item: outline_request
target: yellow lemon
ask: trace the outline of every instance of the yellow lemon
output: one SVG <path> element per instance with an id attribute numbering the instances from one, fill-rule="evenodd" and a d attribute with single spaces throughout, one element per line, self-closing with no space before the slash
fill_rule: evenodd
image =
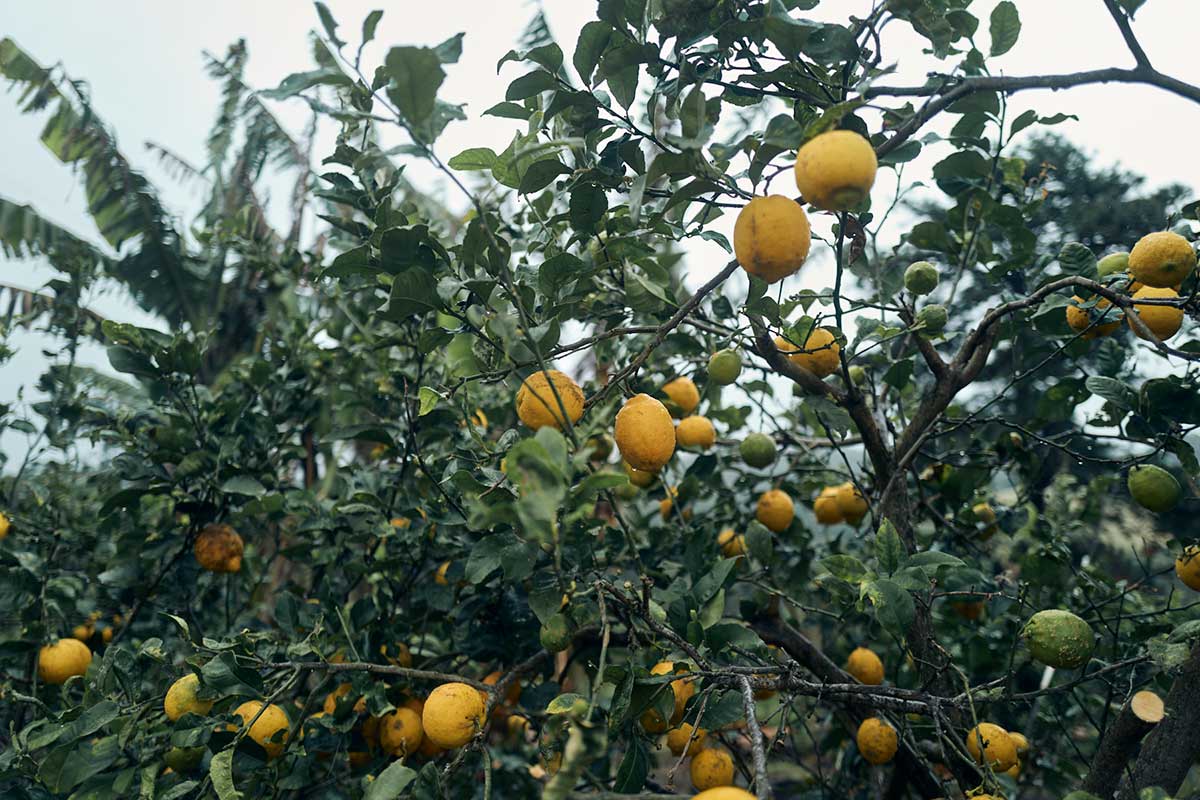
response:
<path id="1" fill-rule="evenodd" d="M 840 364 L 840 347 L 834 334 L 825 328 L 812 328 L 803 346 L 799 347 L 781 337 L 776 337 L 775 344 L 780 352 L 786 354 L 793 363 L 821 378 L 827 377 L 837 371 Z"/>
<path id="2" fill-rule="evenodd" d="M 1089 311 L 1079 307 L 1086 302 L 1082 297 L 1077 295 L 1072 298 L 1072 304 L 1067 305 L 1065 310 L 1067 325 L 1077 333 L 1083 333 L 1083 339 L 1092 339 L 1102 336 L 1106 336 L 1116 331 L 1120 326 L 1120 318 L 1093 326 Z M 1106 298 L 1100 298 L 1092 311 L 1097 317 L 1107 309 L 1111 307 L 1111 302 Z"/>
<path id="3" fill-rule="evenodd" d="M 717 538 L 717 543 L 724 557 L 729 558 L 737 557 L 746 555 L 747 551 L 747 547 L 745 536 L 738 534 L 730 527 L 721 531 Z"/>
<path id="4" fill-rule="evenodd" d="M 675 449 L 675 429 L 670 414 L 661 402 L 645 394 L 638 394 L 626 401 L 616 417 L 615 426 L 615 438 L 622 457 L 633 468 L 656 474 L 669 460 Z"/>
<path id="5" fill-rule="evenodd" d="M 848 482 L 835 487 L 834 497 L 841 514 L 847 523 L 856 526 L 866 514 L 868 509 L 868 504 L 865 498 L 852 482 Z"/>
<path id="6" fill-rule="evenodd" d="M 879 718 L 868 718 L 861 723 L 856 733 L 856 744 L 865 761 L 874 765 L 878 765 L 890 762 L 894 757 L 898 749 L 898 735 L 894 728 L 885 721 Z"/>
<path id="7" fill-rule="evenodd" d="M 1188 240 L 1173 232 L 1155 232 L 1142 237 L 1129 254 L 1128 271 L 1135 280 L 1149 287 L 1170 287 L 1178 285 L 1191 274 L 1197 263 L 1196 254 Z"/>
<path id="8" fill-rule="evenodd" d="M 780 195 L 753 198 L 739 213 L 734 227 L 734 247 L 735 257 L 744 270 L 768 283 L 774 283 L 798 271 L 808 256 L 811 244 L 811 231 L 807 216 L 801 206 L 792 199 Z"/>
<path id="9" fill-rule="evenodd" d="M 387 753 L 394 756 L 404 756 L 417 752 L 423 740 L 422 716 L 412 709 L 402 707 L 381 718 L 379 732 L 381 748 Z"/>
<path id="10" fill-rule="evenodd" d="M 1005 772 L 1016 764 L 1018 759 L 1016 745 L 1005 729 L 992 723 L 981 723 L 968 733 L 965 744 L 973 759 L 980 764 L 989 763 L 994 771 Z"/>
<path id="11" fill-rule="evenodd" d="M 769 529 L 776 533 L 782 532 L 790 526 L 794 516 L 794 506 L 790 497 L 780 489 L 772 489 L 761 495 L 757 503 L 756 512 L 756 519 Z"/>
<path id="12" fill-rule="evenodd" d="M 823 210 L 846 210 L 856 207 L 866 199 L 874 182 L 877 169 L 877 158 L 869 141 L 857 133 L 846 130 L 835 130 L 820 134 L 803 145 L 798 152 L 794 170 L 797 187 L 806 201 Z"/>
<path id="13" fill-rule="evenodd" d="M 201 700 L 195 696 L 200 686 L 199 677 L 192 672 L 178 679 L 169 687 L 164 700 L 164 710 L 169 720 L 176 721 L 186 713 L 192 713 L 202 716 L 208 714 L 214 704 L 213 700 Z"/>
<path id="14" fill-rule="evenodd" d="M 249 724 L 251 720 L 255 720 L 248 731 L 248 736 L 257 743 L 273 758 L 279 756 L 285 748 L 289 721 L 283 709 L 274 704 L 267 704 L 264 710 L 262 701 L 248 701 L 237 707 L 232 714 L 242 719 L 242 726 Z M 258 712 L 263 709 L 260 716 Z M 259 715 L 256 721 L 255 715 Z"/>
<path id="15" fill-rule="evenodd" d="M 43 646 L 39 651 L 38 672 L 40 680 L 48 685 L 61 685 L 71 677 L 78 675 L 84 675 L 92 659 L 92 653 L 86 644 L 76 639 L 61 639 L 53 644 Z"/>
<path id="16" fill-rule="evenodd" d="M 518 416 L 525 425 L 535 430 L 548 426 L 561 429 L 564 425 L 563 411 L 572 424 L 582 417 L 584 402 L 583 392 L 576 382 L 567 375 L 557 370 L 547 370 L 533 373 L 524 380 L 516 396 L 516 408 Z"/>
<path id="17" fill-rule="evenodd" d="M 654 481 L 656 477 L 656 473 L 648 471 L 640 470 L 630 466 L 628 462 L 623 462 L 624 467 L 631 483 L 635 486 L 643 488 L 650 486 Z"/>
<path id="18" fill-rule="evenodd" d="M 1159 341 L 1166 341 L 1178 332 L 1183 322 L 1184 314 L 1182 309 L 1174 306 L 1151 304 L 1135 304 L 1134 309 L 1141 320 Z M 1148 299 L 1175 299 L 1180 296 L 1174 289 L 1145 286 L 1134 293 L 1133 300 Z M 1130 326 L 1140 338 L 1148 338 L 1134 328 L 1131 321 Z"/>
<path id="19" fill-rule="evenodd" d="M 707 732 L 703 729 L 694 729 L 693 725 L 685 722 L 670 730 L 667 735 L 667 742 L 669 750 L 676 756 L 681 756 L 686 748 L 688 756 L 694 756 L 702 749 L 707 737 Z"/>
<path id="20" fill-rule="evenodd" d="M 444 749 L 459 747 L 470 741 L 484 725 L 484 704 L 477 689 L 462 683 L 446 683 L 435 688 L 425 701 L 422 716 L 424 734 L 437 746 Z"/>
<path id="21" fill-rule="evenodd" d="M 840 504 L 838 500 L 838 487 L 824 487 L 813 504 L 813 510 L 818 522 L 822 524 L 829 525 L 841 523 L 844 519 Z"/>
<path id="22" fill-rule="evenodd" d="M 699 792 L 715 787 L 732 785 L 734 776 L 734 767 L 731 756 L 725 751 L 712 748 L 706 748 L 697 753 L 692 759 L 689 770 L 691 779 L 694 786 Z"/>
<path id="23" fill-rule="evenodd" d="M 698 407 L 700 400 L 699 392 L 695 384 L 689 377 L 679 377 L 664 385 L 663 391 L 670 399 L 685 414 L 689 414 Z"/>
<path id="24" fill-rule="evenodd" d="M 885 672 L 883 662 L 875 652 L 865 647 L 858 647 L 849 655 L 845 669 L 859 682 L 868 685 L 878 685 L 882 684 Z"/>
<path id="25" fill-rule="evenodd" d="M 201 531 L 194 544 L 193 551 L 196 559 L 202 568 L 217 573 L 233 573 L 241 570 L 244 547 L 243 539 L 231 526 L 223 524 L 210 524 Z"/>
<path id="26" fill-rule="evenodd" d="M 1200 591 L 1200 547 L 1192 545 L 1185 548 L 1174 564 L 1177 576 L 1185 585 L 1194 590 Z"/>
<path id="27" fill-rule="evenodd" d="M 710 420 L 704 416 L 692 415 L 681 420 L 676 429 L 676 440 L 678 445 L 685 447 L 697 447 L 703 449 L 708 449 L 714 445 L 716 437 L 714 426 Z"/>

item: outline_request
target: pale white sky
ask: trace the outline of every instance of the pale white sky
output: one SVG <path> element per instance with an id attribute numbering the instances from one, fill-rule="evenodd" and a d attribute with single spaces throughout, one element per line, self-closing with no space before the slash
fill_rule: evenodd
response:
<path id="1" fill-rule="evenodd" d="M 9 35 L 44 64 L 61 61 L 73 76 L 88 79 L 96 110 L 114 127 L 128 157 L 164 187 L 166 202 L 184 212 L 190 207 L 188 190 L 173 186 L 141 144 L 149 138 L 192 160 L 202 162 L 204 142 L 218 99 L 218 85 L 203 74 L 201 50 L 220 54 L 235 38 L 246 37 L 250 51 L 249 82 L 261 88 L 274 87 L 287 73 L 309 69 L 307 32 L 319 26 L 311 4 L 302 0 L 216 0 L 191 4 L 141 0 L 95 3 L 76 0 L 44 0 L 38 3 L 8 2 L 0 35 Z M 435 44 L 460 31 L 466 32 L 462 62 L 450 67 L 440 97 L 467 104 L 469 122 L 451 124 L 437 146 L 445 159 L 470 146 L 505 147 L 517 123 L 479 115 L 502 97 L 507 83 L 528 67 L 509 64 L 498 77 L 494 64 L 512 46 L 534 11 L 528 0 L 461 0 L 449 3 L 331 0 L 328 4 L 341 24 L 340 35 L 355 45 L 363 16 L 376 7 L 386 11 L 367 57 L 373 65 L 394 44 Z M 1065 111 L 1081 118 L 1056 128 L 1106 162 L 1117 162 L 1159 184 L 1175 181 L 1200 187 L 1194 153 L 1200 106 L 1149 87 L 1113 85 L 1019 94 L 1013 99 L 1010 118 L 1031 106 L 1046 114 Z M 995 73 L 1034 74 L 1133 64 L 1101 0 L 1016 0 L 1024 25 L 1019 43 L 1006 55 L 990 62 Z M 95 237 L 76 178 L 43 149 L 37 138 L 43 120 L 17 115 L 13 98 L 0 93 L 0 196 L 37 207 L 43 214 L 81 234 Z M 1200 83 L 1200 66 L 1191 44 L 1200 19 L 1200 4 L 1194 0 L 1150 0 L 1139 12 L 1134 26 L 1156 68 L 1189 82 Z M 925 72 L 943 67 L 921 54 L 923 40 L 899 22 L 886 29 L 884 63 L 901 63 L 902 69 L 888 84 L 922 83 Z M 42 338 L 18 334 L 13 341 L 24 352 L 0 370 L 0 402 L 12 401 L 19 386 L 31 383 L 40 371 Z M 554 34 L 570 59 L 578 29 L 594 15 L 591 0 L 544 0 Z M 701 243 L 690 249 L 689 283 L 701 283 L 728 258 L 715 244 Z M 32 263 L 1 262 L 0 280 L 34 289 L 52 274 Z M 870 10 L 870 0 L 825 0 L 811 17 L 842 21 Z M 143 324 L 151 322 L 120 296 L 94 297 L 93 306 L 102 313 Z M 830 272 L 819 264 L 789 282 L 789 289 L 827 286 Z M 305 105 L 294 101 L 277 105 L 279 116 L 298 131 L 308 116 Z M 983 20 L 977 40 L 987 49 L 987 17 L 996 0 L 977 0 L 971 10 Z M 911 167 L 908 178 L 921 179 L 940 156 L 936 147 Z M 22 454 L 24 443 L 11 435 L 0 442 L 0 450 Z M 102 350 L 90 347 L 84 362 L 104 366 Z M 408 174 L 433 183 L 437 177 L 415 165 Z M 890 192 L 889 180 L 882 176 L 876 191 Z M 729 217 L 717 229 L 732 229 Z"/>

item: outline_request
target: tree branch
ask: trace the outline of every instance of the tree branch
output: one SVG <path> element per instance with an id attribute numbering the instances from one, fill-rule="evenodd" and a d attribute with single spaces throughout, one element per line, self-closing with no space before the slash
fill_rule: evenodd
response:
<path id="1" fill-rule="evenodd" d="M 1103 0 L 1104 4 L 1116 23 L 1127 46 L 1133 55 L 1138 65 L 1147 68 L 1152 68 L 1147 55 L 1134 34 L 1128 17 L 1120 8 L 1114 0 Z"/>

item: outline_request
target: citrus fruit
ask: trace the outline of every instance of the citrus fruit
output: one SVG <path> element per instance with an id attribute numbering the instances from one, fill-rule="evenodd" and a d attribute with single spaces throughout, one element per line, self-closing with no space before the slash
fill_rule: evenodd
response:
<path id="1" fill-rule="evenodd" d="M 740 355 L 734 350 L 725 349 L 715 353 L 710 357 L 707 368 L 707 373 L 710 380 L 719 385 L 729 385 L 734 383 L 741 373 L 742 367 L 742 361 Z"/>
<path id="2" fill-rule="evenodd" d="M 1176 560 L 1175 567 L 1176 574 L 1185 585 L 1194 590 L 1200 591 L 1200 547 L 1192 545 L 1185 548 Z"/>
<path id="3" fill-rule="evenodd" d="M 406 756 L 417 751 L 423 739 L 422 717 L 413 709 L 401 707 L 384 716 L 380 721 L 379 735 L 381 747 L 385 753 L 394 756 Z"/>
<path id="4" fill-rule="evenodd" d="M 833 333 L 824 328 L 812 328 L 805 343 L 800 347 L 780 337 L 776 337 L 775 344 L 780 352 L 788 355 L 789 360 L 798 366 L 822 378 L 831 374 L 837 370 L 840 363 L 839 357 L 840 347 Z"/>
<path id="5" fill-rule="evenodd" d="M 743 789 L 731 786 L 723 786 L 707 790 L 693 796 L 692 800 L 756 800 L 755 795 Z"/>
<path id="6" fill-rule="evenodd" d="M 188 773 L 198 768 L 203 759 L 206 748 L 202 746 L 196 747 L 171 747 L 164 755 L 163 760 L 168 767 L 178 773 Z"/>
<path id="7" fill-rule="evenodd" d="M 1021 732 L 1009 732 L 1009 737 L 1013 742 L 1018 755 L 1022 755 L 1029 751 L 1029 743 L 1026 737 Z"/>
<path id="8" fill-rule="evenodd" d="M 825 487 L 819 494 L 813 505 L 813 510 L 818 522 L 827 525 L 840 524 L 844 519 L 839 500 L 839 491 L 837 487 Z"/>
<path id="9" fill-rule="evenodd" d="M 1094 325 L 1092 323 L 1093 313 L 1097 319 L 1111 306 L 1111 302 L 1106 298 L 1099 299 L 1091 312 L 1081 306 L 1088 301 L 1077 295 L 1072 298 L 1072 303 L 1067 305 L 1065 309 L 1066 320 L 1069 327 L 1077 333 L 1083 333 L 1083 339 L 1092 339 L 1102 336 L 1106 336 L 1116 331 L 1120 326 L 1120 318 Z"/>
<path id="10" fill-rule="evenodd" d="M 742 459 L 747 465 L 757 468 L 764 468 L 772 464 L 777 456 L 777 448 L 774 439 L 766 434 L 756 432 L 748 435 L 739 446 L 739 453 Z"/>
<path id="11" fill-rule="evenodd" d="M 706 449 L 713 446 L 716 436 L 715 430 L 711 421 L 704 416 L 692 415 L 681 420 L 676 429 L 676 440 L 678 445 L 685 447 L 695 447 Z"/>
<path id="12" fill-rule="evenodd" d="M 0 512 L 0 541 L 8 535 L 11 525 L 10 521 L 6 515 Z M 740 368 L 740 361 L 739 363 L 739 370 Z"/>
<path id="13" fill-rule="evenodd" d="M 453 682 L 439 685 L 426 699 L 422 715 L 424 733 L 435 745 L 446 749 L 459 747 L 470 741 L 484 725 L 484 705 L 477 690 L 466 684 Z"/>
<path id="14" fill-rule="evenodd" d="M 407 645 L 402 642 L 398 642 L 390 646 L 386 644 L 380 646 L 380 654 L 387 660 L 389 664 L 406 668 L 410 668 L 413 663 L 411 652 Z"/>
<path id="15" fill-rule="evenodd" d="M 1094 633 L 1085 620 L 1068 611 L 1056 609 L 1037 612 L 1026 624 L 1021 634 L 1034 659 L 1045 665 L 1062 669 L 1073 669 L 1081 667 L 1089 661 L 1095 645 Z"/>
<path id="16" fill-rule="evenodd" d="M 1134 309 L 1141 320 L 1158 341 L 1165 341 L 1175 335 L 1182 325 L 1184 314 L 1182 309 L 1174 306 L 1140 303 L 1135 303 Z M 1180 296 L 1175 289 L 1146 286 L 1133 293 L 1134 300 L 1155 299 L 1176 299 Z M 1140 338 L 1148 338 L 1141 333 L 1129 322 L 1130 326 Z"/>
<path id="17" fill-rule="evenodd" d="M 186 713 L 192 713 L 202 716 L 208 714 L 214 704 L 213 700 L 200 700 L 196 695 L 200 685 L 198 676 L 194 673 L 189 673 L 176 680 L 169 688 L 164 698 L 164 710 L 169 720 L 176 721 Z"/>
<path id="18" fill-rule="evenodd" d="M 774 283 L 798 271 L 807 259 L 811 243 L 811 233 L 807 215 L 799 204 L 790 198 L 778 195 L 755 197 L 739 212 L 734 229 L 734 256 L 746 272 L 768 283 Z"/>
<path id="19" fill-rule="evenodd" d="M 1097 262 L 1097 273 L 1100 277 L 1104 277 L 1108 275 L 1126 271 L 1128 268 L 1130 257 L 1129 252 L 1116 252 L 1105 256 Z"/>
<path id="20" fill-rule="evenodd" d="M 673 403 L 679 408 L 683 415 L 690 414 L 699 405 L 700 399 L 699 392 L 694 382 L 689 377 L 680 377 L 674 379 L 663 386 L 662 390 Z"/>
<path id="21" fill-rule="evenodd" d="M 1138 241 L 1129 255 L 1128 270 L 1135 280 L 1149 287 L 1171 287 L 1179 284 L 1192 273 L 1197 263 L 1196 254 L 1188 240 L 1174 232 L 1165 231 L 1148 234 Z"/>
<path id="22" fill-rule="evenodd" d="M 236 708 L 233 714 L 241 719 L 241 725 L 251 724 L 247 735 L 265 750 L 271 758 L 278 757 L 283 751 L 286 745 L 286 738 L 289 727 L 289 721 L 283 709 L 274 704 L 265 704 L 260 701 L 247 701 Z"/>
<path id="23" fill-rule="evenodd" d="M 715 787 L 732 785 L 734 776 L 734 765 L 731 757 L 726 751 L 713 748 L 705 748 L 693 756 L 689 769 L 691 780 L 695 788 L 700 792 Z"/>
<path id="24" fill-rule="evenodd" d="M 92 651 L 82 642 L 72 638 L 66 638 L 42 647 L 39 652 L 38 663 L 38 674 L 41 681 L 50 685 L 61 685 L 71 677 L 78 675 L 84 675 L 92 659 Z"/>
<path id="25" fill-rule="evenodd" d="M 868 648 L 858 646 L 848 657 L 845 668 L 848 673 L 861 683 L 868 685 L 881 685 L 884 679 L 884 666 L 882 661 L 876 653 Z"/>
<path id="26" fill-rule="evenodd" d="M 667 735 L 667 744 L 673 755 L 678 756 L 682 755 L 686 747 L 688 756 L 694 756 L 702 749 L 707 737 L 706 731 L 702 729 L 696 730 L 693 737 L 693 725 L 685 722 L 670 730 Z"/>
<path id="27" fill-rule="evenodd" d="M 217 573 L 232 573 L 240 571 L 243 556 L 244 546 L 242 538 L 231 526 L 224 524 L 209 524 L 201 531 L 195 541 L 193 551 L 196 559 L 202 568 Z"/>
<path id="28" fill-rule="evenodd" d="M 571 377 L 557 370 L 536 371 L 525 378 L 516 395 L 516 408 L 518 416 L 525 425 L 534 430 L 548 426 L 560 429 L 564 426 L 563 411 L 572 424 L 580 419 L 583 413 L 584 399 L 582 390 Z"/>
<path id="29" fill-rule="evenodd" d="M 856 526 L 866 514 L 868 509 L 868 503 L 863 495 L 853 483 L 848 482 L 835 487 L 834 497 L 841 515 L 848 524 Z"/>
<path id="30" fill-rule="evenodd" d="M 846 210 L 856 207 L 866 199 L 874 182 L 877 169 L 877 158 L 869 141 L 857 133 L 846 130 L 835 130 L 820 134 L 807 142 L 798 151 L 794 170 L 797 187 L 806 201 L 823 210 Z"/>
<path id="31" fill-rule="evenodd" d="M 863 721 L 857 730 L 856 741 L 860 753 L 867 762 L 874 765 L 878 765 L 890 762 L 894 757 L 898 749 L 898 735 L 894 728 L 885 721 L 879 718 L 872 717 Z"/>
<path id="32" fill-rule="evenodd" d="M 1004 728 L 991 723 L 981 723 L 968 732 L 965 743 L 969 753 L 978 764 L 988 763 L 995 772 L 1003 772 L 1015 765 L 1018 761 L 1015 744 Z"/>
<path id="33" fill-rule="evenodd" d="M 733 529 L 727 528 L 720 532 L 717 539 L 717 543 L 721 550 L 723 557 L 730 558 L 746 555 L 747 551 L 745 536 L 736 533 Z"/>
<path id="34" fill-rule="evenodd" d="M 1148 509 L 1159 513 L 1169 511 L 1177 505 L 1181 496 L 1181 488 L 1178 482 L 1170 472 L 1158 466 L 1146 464 L 1131 468 L 1128 475 L 1127 486 L 1131 496 L 1138 504 Z"/>
<path id="35" fill-rule="evenodd" d="M 437 585 L 445 586 L 449 585 L 446 576 L 451 565 L 451 561 L 444 561 L 437 569 L 435 573 L 434 580 Z"/>
<path id="36" fill-rule="evenodd" d="M 930 261 L 919 261 L 911 264 L 906 270 L 904 276 L 904 286 L 911 293 L 915 295 L 927 295 L 935 290 L 939 282 L 939 274 L 935 266 Z"/>
<path id="37" fill-rule="evenodd" d="M 794 516 L 794 506 L 790 497 L 784 492 L 778 489 L 771 489 L 761 495 L 757 503 L 756 512 L 756 519 L 773 532 L 780 533 L 790 526 Z"/>
<path id="38" fill-rule="evenodd" d="M 543 648 L 552 653 L 564 651 L 571 643 L 572 637 L 567 617 L 561 613 L 556 613 L 549 617 L 542 625 L 539 632 L 539 639 Z"/>
<path id="39" fill-rule="evenodd" d="M 627 400 L 616 416 L 615 425 L 615 438 L 622 456 L 629 465 L 635 469 L 656 473 L 666 464 L 675 450 L 675 428 L 670 414 L 661 402 L 645 394 L 639 394 Z"/>
<path id="40" fill-rule="evenodd" d="M 923 307 L 919 310 L 916 316 L 916 323 L 922 326 L 924 331 L 930 333 L 939 333 L 945 328 L 948 321 L 948 312 L 944 306 L 936 304 L 931 304 Z"/>
<path id="41" fill-rule="evenodd" d="M 996 512 L 989 503 L 981 502 L 972 506 L 971 510 L 974 517 L 977 522 L 983 523 L 984 527 L 980 534 L 980 538 L 985 541 L 989 539 L 998 531 L 997 518 Z"/>

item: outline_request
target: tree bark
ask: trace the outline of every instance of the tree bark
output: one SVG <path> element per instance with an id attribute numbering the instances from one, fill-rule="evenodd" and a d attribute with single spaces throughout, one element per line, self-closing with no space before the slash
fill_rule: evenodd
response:
<path id="1" fill-rule="evenodd" d="M 1116 719 L 1104 734 L 1082 789 L 1104 800 L 1111 798 L 1118 786 L 1126 765 L 1137 749 L 1142 740 L 1164 718 L 1164 703 L 1158 695 L 1149 691 L 1141 691 L 1133 695 L 1126 703 Z"/>
<path id="2" fill-rule="evenodd" d="M 1127 776 L 1122 782 L 1118 797 L 1122 800 L 1135 800 L 1141 789 L 1157 786 L 1173 796 L 1179 789 L 1192 766 L 1200 755 L 1200 645 L 1196 645 L 1173 683 L 1165 702 L 1166 716 L 1146 738 L 1131 772 L 1132 780 Z"/>

